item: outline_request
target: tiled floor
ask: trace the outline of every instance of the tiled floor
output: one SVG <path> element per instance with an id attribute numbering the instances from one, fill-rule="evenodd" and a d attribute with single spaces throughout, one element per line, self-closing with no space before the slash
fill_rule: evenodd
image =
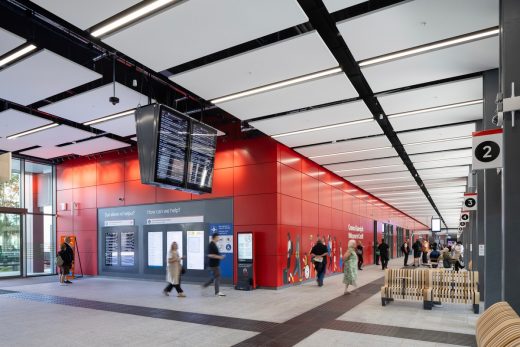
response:
<path id="1" fill-rule="evenodd" d="M 249 346 L 262 344 L 287 345 L 309 345 L 321 341 L 320 345 L 370 346 L 383 340 L 393 345 L 422 346 L 435 346 L 442 339 L 431 343 L 423 342 L 421 329 L 459 333 L 463 345 L 469 345 L 477 316 L 472 313 L 469 307 L 457 305 L 424 311 L 420 303 L 395 302 L 381 308 L 378 291 L 383 273 L 380 268 L 372 266 L 359 273 L 359 289 L 350 295 L 343 296 L 342 275 L 326 278 L 324 287 L 318 288 L 314 282 L 279 290 L 236 291 L 225 287 L 226 297 L 213 297 L 211 288 L 202 289 L 197 285 L 183 285 L 188 298 L 166 297 L 161 293 L 165 283 L 95 277 L 76 280 L 74 284 L 62 287 L 48 279 L 0 281 L 0 346 L 40 346 L 55 345 L 59 334 L 68 336 L 67 343 L 79 346 L 123 345 L 127 346 L 156 345 L 225 346 L 239 344 Z M 402 261 L 396 260 L 389 265 L 398 266 Z M 4 293 L 1 289 L 18 293 Z M 323 321 L 311 318 L 321 316 Z M 446 333 L 449 338 L 458 335 Z M 403 326 L 413 329 L 394 328 Z"/>

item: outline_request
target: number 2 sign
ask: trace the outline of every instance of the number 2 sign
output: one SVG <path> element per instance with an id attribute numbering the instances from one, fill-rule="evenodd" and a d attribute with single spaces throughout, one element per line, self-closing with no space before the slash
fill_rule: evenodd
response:
<path id="1" fill-rule="evenodd" d="M 491 130 L 473 132 L 473 154 L 472 169 L 474 170 L 494 168 L 498 168 L 502 167 L 502 147 L 503 129 L 495 129 Z"/>

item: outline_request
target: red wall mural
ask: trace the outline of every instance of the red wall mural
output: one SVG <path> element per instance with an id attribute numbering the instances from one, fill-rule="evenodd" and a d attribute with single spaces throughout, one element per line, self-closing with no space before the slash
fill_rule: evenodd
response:
<path id="1" fill-rule="evenodd" d="M 234 197 L 234 232 L 251 231 L 255 234 L 256 283 L 260 286 L 275 287 L 298 283 L 315 276 L 308 255 L 313 244 L 318 236 L 330 239 L 331 251 L 330 271 L 341 271 L 340 254 L 346 252 L 348 237 L 359 239 L 365 247 L 365 265 L 373 262 L 373 219 L 412 230 L 425 229 L 425 226 L 393 209 L 370 195 L 276 141 L 266 136 L 233 141 L 219 137 L 216 156 L 213 189 L 213 194 L 197 195 L 140 184 L 139 165 L 136 152 L 104 154 L 101 158 L 73 160 L 57 166 L 57 240 L 61 235 L 74 233 L 77 237 L 84 273 L 91 275 L 97 275 L 97 208 L 224 197 Z M 67 209 L 62 211 L 59 207 L 63 203 L 67 203 Z M 289 236 L 292 242 L 292 251 L 288 252 Z"/>

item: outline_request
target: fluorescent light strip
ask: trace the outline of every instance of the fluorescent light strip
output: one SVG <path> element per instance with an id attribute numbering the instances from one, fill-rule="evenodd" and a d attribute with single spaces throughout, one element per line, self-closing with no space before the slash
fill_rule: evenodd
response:
<path id="1" fill-rule="evenodd" d="M 108 121 L 114 119 L 126 116 L 134 113 L 136 111 L 134 110 L 130 110 L 128 111 L 127 111 L 104 117 L 97 119 L 93 120 L 83 123 L 85 125 L 91 125 L 100 123 Z"/>
<path id="2" fill-rule="evenodd" d="M 281 88 L 311 80 L 334 74 L 338 73 L 342 71 L 341 67 L 337 67 L 330 69 L 294 78 L 283 81 L 278 82 L 260 87 L 251 89 L 215 99 L 209 101 L 214 104 L 221 103 L 240 98 L 276 89 Z"/>
<path id="3" fill-rule="evenodd" d="M 377 169 L 393 167 L 403 166 L 405 164 L 394 164 L 390 165 L 388 165 L 369 167 L 359 168 L 351 169 L 347 169 L 334 171 L 332 171 L 336 173 L 343 172 L 356 171 L 372 169 Z"/>
<path id="4" fill-rule="evenodd" d="M 23 48 L 0 60 L 0 67 L 1 67 L 19 58 L 36 49 L 37 48 L 35 45 L 31 44 Z"/>
<path id="5" fill-rule="evenodd" d="M 325 130 L 335 128 L 353 125 L 371 122 L 375 122 L 374 121 L 373 117 L 369 119 L 365 119 L 349 122 L 330 125 L 314 128 L 284 133 L 270 136 L 273 138 L 276 138 L 294 135 L 312 132 Z"/>
<path id="6" fill-rule="evenodd" d="M 471 34 L 460 36 L 450 39 L 425 45 L 388 54 L 360 61 L 358 64 L 361 67 L 372 65 L 413 55 L 427 52 L 438 49 L 460 44 L 489 37 L 495 36 L 499 34 L 499 28 L 493 28 Z"/>
<path id="7" fill-rule="evenodd" d="M 387 116 L 389 119 L 406 116 L 419 114 L 431 112 L 436 111 L 449 109 L 472 105 L 478 104 L 482 104 L 483 103 L 483 99 L 478 99 L 480 100 L 476 100 L 458 103 L 429 108 L 400 113 L 392 114 Z"/>
<path id="8" fill-rule="evenodd" d="M 445 142 L 460 140 L 466 139 L 470 139 L 473 137 L 471 136 L 462 136 L 458 137 L 443 139 L 439 139 L 426 141 L 403 144 L 403 146 L 412 146 L 428 144 L 434 143 Z"/>
<path id="9" fill-rule="evenodd" d="M 25 136 L 30 134 L 49 129 L 55 127 L 59 125 L 58 123 L 53 123 L 51 124 L 36 128 L 26 131 L 16 134 L 8 136 L 7 139 L 15 139 L 19 137 Z"/>
<path id="10" fill-rule="evenodd" d="M 149 4 L 114 21 L 92 32 L 91 35 L 95 37 L 99 37 L 120 27 L 127 24 L 160 8 L 166 5 L 175 1 L 176 0 L 158 0 Z"/>
<path id="11" fill-rule="evenodd" d="M 359 183 L 376 181 L 387 180 L 394 180 L 412 178 L 408 176 L 398 176 L 400 177 L 383 178 L 371 179 L 351 181 L 351 182 L 355 184 Z"/>
<path id="12" fill-rule="evenodd" d="M 340 155 L 344 155 L 358 153 L 373 151 L 388 149 L 390 149 L 393 147 L 391 146 L 386 146 L 384 147 L 372 148 L 368 149 L 358 150 L 353 151 L 341 152 L 329 154 L 320 155 L 312 156 L 307 157 L 310 159 L 328 157 Z"/>

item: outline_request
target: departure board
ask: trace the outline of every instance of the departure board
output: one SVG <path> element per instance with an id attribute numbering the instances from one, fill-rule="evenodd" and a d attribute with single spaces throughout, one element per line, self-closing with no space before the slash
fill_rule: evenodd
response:
<path id="1" fill-rule="evenodd" d="M 216 130 L 210 127 L 196 121 L 192 122 L 190 152 L 188 167 L 188 176 L 187 178 L 188 188 L 199 190 L 205 192 L 211 192 L 213 174 L 214 160 L 217 138 L 217 134 Z"/>
<path id="2" fill-rule="evenodd" d="M 157 140 L 155 177 L 155 181 L 167 185 L 183 185 L 185 182 L 185 173 L 187 154 L 189 127 L 189 119 L 180 115 L 174 113 L 163 107 L 160 112 L 158 134 Z"/>

